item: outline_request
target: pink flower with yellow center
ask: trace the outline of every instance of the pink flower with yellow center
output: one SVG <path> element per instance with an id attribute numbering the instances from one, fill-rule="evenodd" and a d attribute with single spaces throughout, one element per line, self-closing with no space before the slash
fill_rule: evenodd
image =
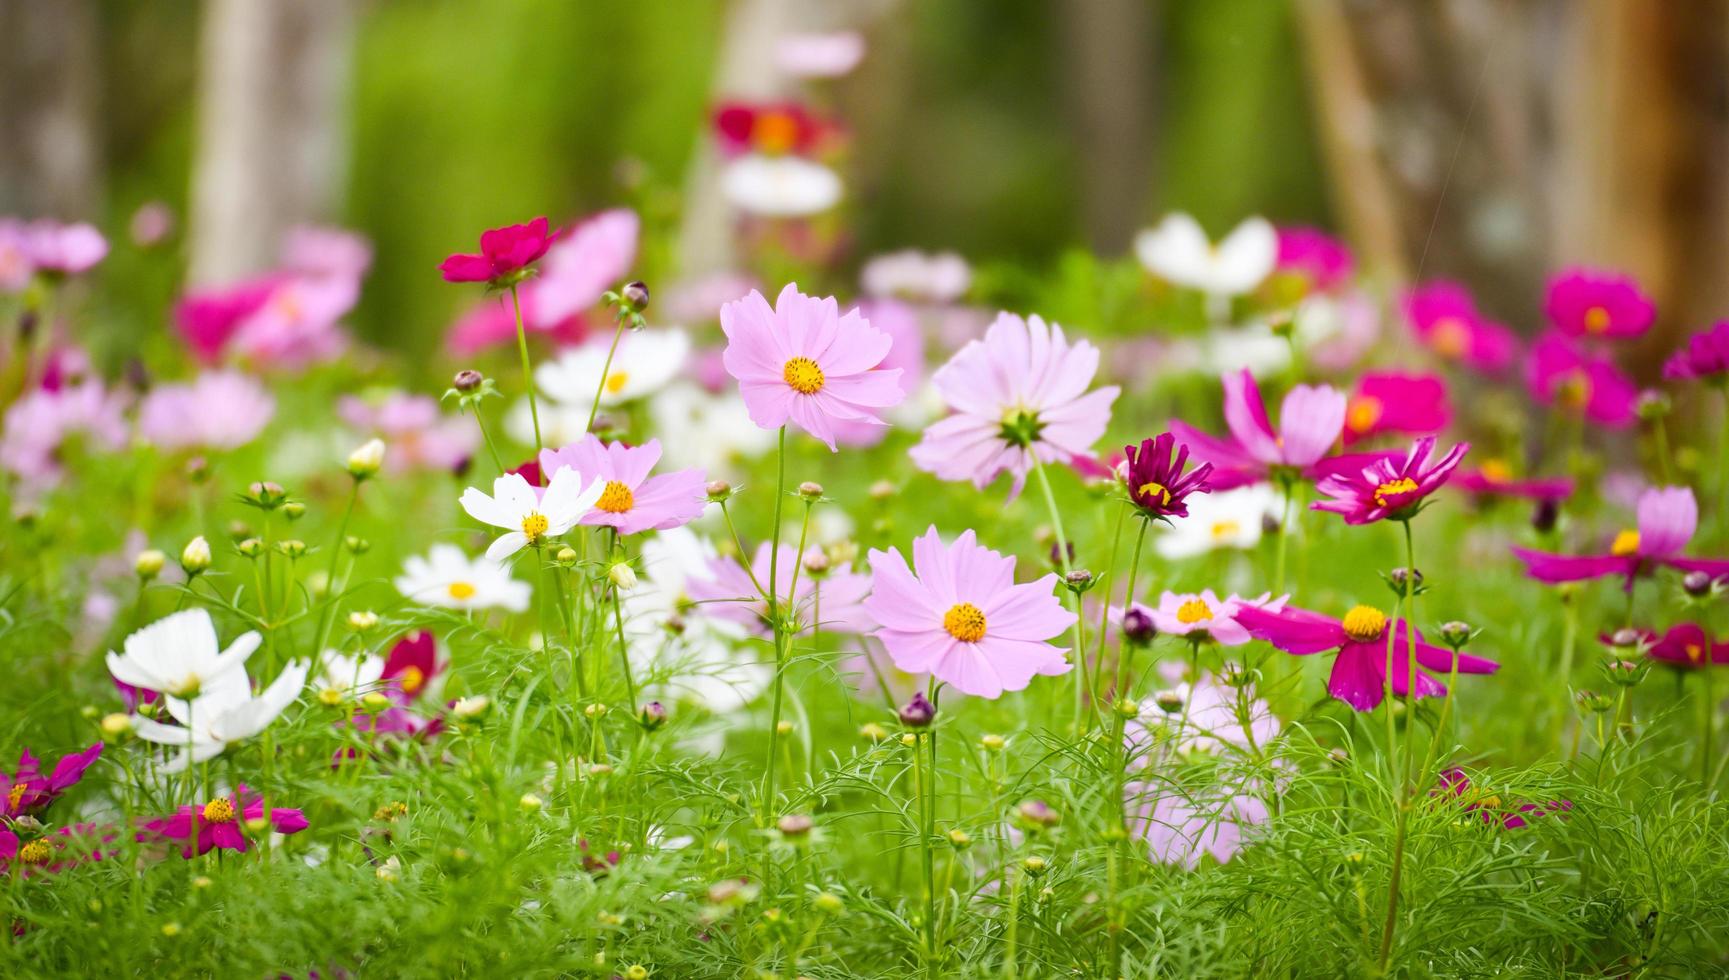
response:
<path id="1" fill-rule="evenodd" d="M 1504 460 L 1492 458 L 1483 462 L 1477 469 L 1458 474 L 1454 482 L 1460 489 L 1478 497 L 1515 497 L 1538 501 L 1561 501 L 1572 495 L 1574 483 L 1570 477 L 1519 478 Z"/>
<path id="2" fill-rule="evenodd" d="M 836 450 L 836 421 L 884 425 L 879 413 L 904 399 L 899 370 L 878 368 L 893 346 L 890 336 L 870 324 L 856 309 L 841 315 L 835 299 L 806 296 L 789 282 L 772 308 L 757 290 L 720 308 L 720 323 L 729 341 L 722 356 L 726 370 L 737 380 L 752 421 L 765 430 L 783 427 L 790 422 Z"/>
<path id="3" fill-rule="evenodd" d="M 1549 583 L 1578 581 L 1618 575 L 1624 578 L 1624 588 L 1631 590 L 1635 578 L 1663 565 L 1685 572 L 1703 571 L 1713 576 L 1729 575 L 1729 560 L 1689 559 L 1680 556 L 1697 529 L 1698 513 L 1692 490 L 1684 487 L 1660 487 L 1646 490 L 1636 503 L 1636 529 L 1623 529 L 1614 536 L 1607 553 L 1569 556 L 1515 547 L 1511 552 L 1525 564 L 1530 578 Z"/>
<path id="4" fill-rule="evenodd" d="M 1655 305 L 1631 277 L 1601 270 L 1575 268 L 1567 270 L 1550 280 L 1545 297 L 1545 313 L 1559 331 L 1569 337 L 1621 339 L 1640 336 L 1648 330 L 1655 318 Z"/>
<path id="5" fill-rule="evenodd" d="M 1234 594 L 1222 600 L 1211 589 L 1198 593 L 1176 593 L 1164 590 L 1156 607 L 1149 608 L 1136 602 L 1131 608 L 1137 608 L 1148 614 L 1154 625 L 1162 634 L 1212 640 L 1223 646 L 1238 646 L 1250 641 L 1250 633 L 1237 621 L 1236 614 L 1242 607 L 1250 605 L 1273 611 L 1283 608 L 1287 597 L 1272 598 L 1270 592 L 1254 599 L 1246 599 Z"/>
<path id="6" fill-rule="evenodd" d="M 1347 401 L 1344 395 L 1330 386 L 1298 385 L 1287 393 L 1281 404 L 1278 429 L 1271 424 L 1254 376 L 1246 369 L 1220 377 L 1224 389 L 1223 412 L 1230 436 L 1222 438 L 1208 435 L 1177 419 L 1170 422 L 1172 433 L 1192 450 L 1196 458 L 1214 465 L 1207 482 L 1216 491 L 1265 481 L 1277 471 L 1316 477 L 1326 468 L 1319 465 L 1331 451 L 1346 422 Z"/>
<path id="7" fill-rule="evenodd" d="M 571 467 L 588 479 L 602 481 L 602 492 L 579 524 L 614 527 L 626 536 L 646 530 L 663 530 L 688 523 L 700 515 L 707 504 L 705 475 L 698 468 L 651 476 L 651 471 L 662 455 L 659 441 L 653 439 L 638 447 L 616 442 L 607 445 L 591 433 L 575 444 L 556 450 L 543 450 L 539 458 L 540 472 L 555 475 L 562 469 Z"/>
<path id="8" fill-rule="evenodd" d="M 1447 426 L 1451 416 L 1445 381 L 1437 375 L 1416 375 L 1397 372 L 1373 372 L 1362 376 L 1347 405 L 1343 435 L 1347 445 L 1384 433 L 1420 435 L 1436 432 Z"/>
<path id="9" fill-rule="evenodd" d="M 1627 428 L 1636 421 L 1637 385 L 1609 359 L 1580 350 L 1565 336 L 1551 331 L 1534 344 L 1527 367 L 1527 382 L 1533 399 L 1609 428 Z"/>
<path id="10" fill-rule="evenodd" d="M 1460 284 L 1451 282 L 1433 282 L 1408 292 L 1403 303 L 1405 316 L 1417 338 L 1426 346 L 1447 360 L 1458 362 L 1480 372 L 1499 373 L 1512 365 L 1519 347 L 1516 335 L 1505 326 L 1489 319 L 1478 310 L 1468 290 Z"/>
<path id="11" fill-rule="evenodd" d="M 201 806 L 191 805 L 183 806 L 172 816 L 146 821 L 138 835 L 140 842 L 182 841 L 181 856 L 189 858 L 217 848 L 243 853 L 250 848 L 249 836 L 270 831 L 286 835 L 297 833 L 310 825 L 300 809 L 273 807 L 266 809 L 262 795 L 241 784 L 232 796 L 213 798 Z"/>
<path id="12" fill-rule="evenodd" d="M 875 632 L 898 669 L 910 673 L 927 673 L 967 694 L 991 698 L 1027 687 L 1034 675 L 1057 676 L 1072 670 L 1063 650 L 1047 642 L 1072 627 L 1076 619 L 1054 594 L 1058 578 L 1052 573 L 1032 583 L 1014 583 L 1015 559 L 978 545 L 973 530 L 966 531 L 951 545 L 944 545 L 934 526 L 913 543 L 913 568 L 896 548 L 870 551 L 872 592 L 863 609 L 882 626 Z"/>
<path id="13" fill-rule="evenodd" d="M 1346 469 L 1321 477 L 1316 489 L 1332 498 L 1311 504 L 1312 509 L 1338 513 L 1350 524 L 1366 524 L 1386 519 L 1407 520 L 1419 510 L 1429 496 L 1447 482 L 1469 448 L 1467 443 L 1457 444 L 1438 460 L 1431 461 L 1437 438 L 1432 435 L 1419 439 L 1404 458 L 1380 458 L 1359 469 Z"/>

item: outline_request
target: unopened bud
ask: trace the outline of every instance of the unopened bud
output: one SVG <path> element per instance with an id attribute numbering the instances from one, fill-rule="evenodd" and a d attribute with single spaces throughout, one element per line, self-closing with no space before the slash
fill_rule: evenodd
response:
<path id="1" fill-rule="evenodd" d="M 948 830 L 947 837 L 952 847 L 958 850 L 965 850 L 971 847 L 972 839 L 965 831 L 958 828 Z"/>
<path id="2" fill-rule="evenodd" d="M 555 562 L 564 567 L 571 567 L 575 565 L 578 559 L 577 551 L 567 546 L 561 548 L 554 556 Z"/>
<path id="3" fill-rule="evenodd" d="M 286 498 L 286 491 L 278 484 L 268 481 L 259 481 L 249 485 L 247 495 L 248 502 L 265 509 L 273 509 L 281 504 Z"/>
<path id="4" fill-rule="evenodd" d="M 1084 569 L 1076 569 L 1069 572 L 1065 577 L 1065 586 L 1072 592 L 1078 595 L 1086 592 L 1092 587 L 1094 580 L 1092 573 Z"/>
<path id="5" fill-rule="evenodd" d="M 453 379 L 453 387 L 460 392 L 466 393 L 474 390 L 480 386 L 484 380 L 484 376 L 478 371 L 471 369 L 464 369 L 456 373 Z"/>
<path id="6" fill-rule="evenodd" d="M 643 705 L 638 712 L 638 721 L 646 731 L 654 731 L 664 726 L 668 718 L 668 712 L 661 702 L 652 701 Z"/>
<path id="7" fill-rule="evenodd" d="M 597 703 L 588 704 L 584 710 L 585 716 L 592 720 L 598 719 L 604 716 L 609 710 L 608 706 L 603 703 Z"/>
<path id="8" fill-rule="evenodd" d="M 1441 636 L 1448 645 L 1456 650 L 1460 648 L 1472 638 L 1474 631 L 1470 625 L 1461 621 L 1450 621 L 1441 626 Z"/>
<path id="9" fill-rule="evenodd" d="M 1062 819 L 1059 813 L 1042 800 L 1026 800 L 1018 805 L 1015 812 L 1017 819 L 1025 826 L 1031 829 L 1049 829 L 1058 825 Z"/>
<path id="10" fill-rule="evenodd" d="M 1646 421 L 1654 421 L 1669 415 L 1672 409 L 1672 404 L 1667 395 L 1657 389 L 1647 389 L 1640 392 L 1635 405 L 1635 410 L 1638 417 Z"/>
<path id="11" fill-rule="evenodd" d="M 254 537 L 249 537 L 238 542 L 235 546 L 237 552 L 244 557 L 255 558 L 262 553 L 264 545 L 261 539 Z"/>
<path id="12" fill-rule="evenodd" d="M 1610 638 L 1610 645 L 1616 648 L 1629 649 L 1638 646 L 1642 639 L 1642 635 L 1639 631 L 1629 628 L 1623 628 L 1615 632 Z"/>
<path id="13" fill-rule="evenodd" d="M 1531 527 L 1540 533 L 1547 533 L 1553 530 L 1558 522 L 1559 514 L 1559 503 L 1552 499 L 1545 499 L 1540 501 L 1535 505 L 1531 519 Z"/>
<path id="14" fill-rule="evenodd" d="M 189 576 L 194 576 L 206 570 L 210 567 L 212 559 L 211 549 L 206 539 L 202 536 L 196 536 L 184 547 L 180 557 L 180 565 Z"/>
<path id="15" fill-rule="evenodd" d="M 928 700 L 922 692 L 915 692 L 910 700 L 899 709 L 899 717 L 902 723 L 911 728 L 924 728 L 931 724 L 937 713 L 935 706 Z"/>
<path id="16" fill-rule="evenodd" d="M 820 549 L 810 549 L 801 557 L 801 563 L 805 571 L 813 577 L 820 578 L 830 570 L 830 559 L 827 553 Z"/>
<path id="17" fill-rule="evenodd" d="M 732 493 L 731 485 L 725 480 L 718 479 L 709 482 L 705 488 L 708 498 L 714 502 L 722 502 L 728 499 Z"/>
<path id="18" fill-rule="evenodd" d="M 134 569 L 139 578 L 147 581 L 156 577 L 162 570 L 166 562 L 166 556 L 162 551 L 155 549 L 146 549 L 136 555 L 134 561 Z"/>
<path id="19" fill-rule="evenodd" d="M 1714 581 L 1710 574 L 1701 570 L 1696 570 L 1686 574 L 1682 581 L 1683 588 L 1687 595 L 1694 598 L 1703 598 L 1712 592 Z"/>
<path id="20" fill-rule="evenodd" d="M 1157 635 L 1157 630 L 1149 612 L 1137 604 L 1129 607 L 1123 614 L 1121 626 L 1123 638 L 1133 644 L 1143 646 L 1150 643 Z"/>
<path id="21" fill-rule="evenodd" d="M 790 735 L 794 732 L 795 726 L 791 721 L 785 720 L 778 722 L 775 728 L 776 734 L 783 737 Z"/>
<path id="22" fill-rule="evenodd" d="M 980 746 L 985 750 L 991 752 L 998 752 L 1003 750 L 1006 745 L 1006 740 L 1002 735 L 988 733 L 981 736 L 979 740 Z"/>
<path id="23" fill-rule="evenodd" d="M 119 739 L 131 733 L 133 729 L 132 717 L 125 713 L 116 712 L 105 715 L 99 723 L 100 730 L 104 737 L 111 740 Z"/>
<path id="24" fill-rule="evenodd" d="M 355 480 L 366 480 L 376 475 L 381 470 L 387 448 L 382 440 L 374 437 L 351 452 L 346 463 L 346 469 Z"/>
<path id="25" fill-rule="evenodd" d="M 650 294 L 647 286 L 642 281 L 632 281 L 624 286 L 620 291 L 620 298 L 631 312 L 640 313 L 648 306 L 650 299 Z"/>
<path id="26" fill-rule="evenodd" d="M 809 834 L 815 823 L 810 816 L 802 814 L 789 814 L 780 818 L 777 822 L 777 828 L 784 837 L 801 838 Z"/>
<path id="27" fill-rule="evenodd" d="M 359 555 L 367 553 L 371 549 L 371 544 L 369 540 L 358 536 L 349 535 L 344 537 L 344 546 L 346 550 L 355 555 Z"/>
<path id="28" fill-rule="evenodd" d="M 1175 714 L 1183 710 L 1186 700 L 1182 692 L 1174 689 L 1168 689 L 1157 692 L 1154 696 L 1155 703 L 1161 710 L 1168 714 Z"/>
<path id="29" fill-rule="evenodd" d="M 817 501 L 823 496 L 824 490 L 821 484 L 810 481 L 804 481 L 796 488 L 800 497 L 808 501 Z"/>
<path id="30" fill-rule="evenodd" d="M 276 549 L 282 554 L 293 560 L 304 556 L 307 549 L 305 542 L 297 539 L 285 539 L 276 543 Z"/>
<path id="31" fill-rule="evenodd" d="M 484 715 L 491 707 L 490 698 L 485 695 L 476 695 L 458 699 L 451 708 L 451 713 L 456 717 L 462 719 L 473 719 Z"/>
<path id="32" fill-rule="evenodd" d="M 892 498 L 897 493 L 897 486 L 887 479 L 874 482 L 870 487 L 868 492 L 870 497 L 875 500 L 882 501 Z"/>
<path id="33" fill-rule="evenodd" d="M 633 568 L 628 563 L 619 562 L 612 565 L 608 570 L 608 578 L 616 590 L 620 592 L 629 592 L 635 589 L 639 583 Z"/>
<path id="34" fill-rule="evenodd" d="M 880 742 L 888 737 L 889 733 L 885 727 L 875 722 L 870 722 L 860 726 L 859 735 L 863 738 L 875 742 Z"/>
<path id="35" fill-rule="evenodd" d="M 379 624 L 379 617 L 375 612 L 364 610 L 358 610 L 350 613 L 346 620 L 348 627 L 355 632 L 365 632 L 373 629 Z"/>
<path id="36" fill-rule="evenodd" d="M 543 800 L 537 795 L 530 793 L 526 793 L 521 796 L 519 800 L 519 807 L 526 812 L 532 812 L 539 811 L 544 805 Z"/>

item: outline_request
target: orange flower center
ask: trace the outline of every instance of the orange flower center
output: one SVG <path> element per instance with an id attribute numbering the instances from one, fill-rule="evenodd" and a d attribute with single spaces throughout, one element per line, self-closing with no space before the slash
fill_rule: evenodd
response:
<path id="1" fill-rule="evenodd" d="M 210 801 L 203 807 L 202 816 L 205 823 L 214 824 L 224 824 L 233 822 L 236 815 L 234 805 L 228 798 L 218 798 Z"/>
<path id="2" fill-rule="evenodd" d="M 1480 468 L 1483 476 L 1493 482 L 1506 482 L 1512 479 L 1512 472 L 1508 464 L 1497 458 L 1491 458 L 1483 463 Z"/>
<path id="3" fill-rule="evenodd" d="M 1635 530 L 1624 529 L 1618 532 L 1611 545 L 1611 554 L 1617 557 L 1628 557 L 1636 555 L 1640 546 L 1641 540 L 1639 532 Z"/>
<path id="4" fill-rule="evenodd" d="M 425 684 L 425 672 L 416 666 L 411 665 L 404 668 L 397 678 L 398 683 L 402 691 L 406 694 L 414 694 Z"/>
<path id="5" fill-rule="evenodd" d="M 977 643 L 984 637 L 987 625 L 985 616 L 977 606 L 963 602 L 953 606 L 944 614 L 943 625 L 945 630 L 956 639 L 968 643 Z"/>
<path id="6" fill-rule="evenodd" d="M 1448 358 L 1457 358 L 1466 353 L 1469 347 L 1470 331 L 1464 322 L 1456 318 L 1448 317 L 1437 321 L 1430 330 L 1430 342 L 1435 351 Z"/>
<path id="7" fill-rule="evenodd" d="M 800 394 L 810 395 L 820 391 L 824 386 L 826 379 L 820 366 L 812 359 L 803 356 L 790 359 L 785 364 L 783 370 L 783 378 L 787 384 Z"/>
<path id="8" fill-rule="evenodd" d="M 1365 605 L 1357 605 L 1347 612 L 1341 623 L 1343 629 L 1350 638 L 1359 642 L 1367 642 L 1377 639 L 1382 635 L 1387 623 L 1386 615 L 1377 608 Z"/>
<path id="9" fill-rule="evenodd" d="M 1213 618 L 1213 612 L 1204 600 L 1197 598 L 1187 600 L 1180 605 L 1176 614 L 1178 621 L 1185 624 L 1191 624 L 1209 621 Z"/>
<path id="10" fill-rule="evenodd" d="M 1360 395 L 1351 400 L 1347 413 L 1347 425 L 1355 434 L 1362 435 L 1371 431 L 1384 414 L 1384 407 L 1381 400 L 1370 396 Z"/>
<path id="11" fill-rule="evenodd" d="M 766 154 L 779 154 L 787 152 L 797 145 L 799 128 L 797 120 L 789 114 L 782 112 L 766 112 L 757 116 L 752 127 L 751 138 L 757 149 Z"/>
<path id="12" fill-rule="evenodd" d="M 1611 324 L 1611 318 L 1607 310 L 1601 306 L 1592 306 L 1584 312 L 1584 325 L 1587 332 L 1594 334 L 1601 334 L 1607 331 Z"/>
<path id="13" fill-rule="evenodd" d="M 599 510 L 614 514 L 628 512 L 634 506 L 634 494 L 630 487 L 619 481 L 614 480 L 606 482 L 602 494 L 594 506 Z"/>

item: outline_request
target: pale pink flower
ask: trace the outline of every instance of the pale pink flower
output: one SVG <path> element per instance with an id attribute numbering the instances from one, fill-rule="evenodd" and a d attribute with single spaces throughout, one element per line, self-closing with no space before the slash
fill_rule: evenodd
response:
<path id="1" fill-rule="evenodd" d="M 856 31 L 836 31 L 838 32 L 789 34 L 779 39 L 775 45 L 774 56 L 777 67 L 786 74 L 798 78 L 833 78 L 846 75 L 856 68 L 865 55 L 866 47 L 864 37 Z"/>
<path id="2" fill-rule="evenodd" d="M 630 535 L 646 530 L 663 530 L 684 525 L 700 516 L 707 503 L 705 474 L 699 469 L 688 469 L 652 476 L 648 475 L 661 457 L 661 443 L 652 439 L 640 446 L 628 446 L 618 441 L 607 445 L 591 433 L 575 443 L 557 450 L 543 449 L 538 459 L 542 474 L 554 477 L 561 469 L 572 468 L 588 480 L 601 480 L 604 489 L 579 524 L 615 527 L 619 534 Z"/>
<path id="3" fill-rule="evenodd" d="M 1238 646 L 1247 643 L 1251 638 L 1248 630 L 1236 621 L 1235 615 L 1244 605 L 1253 605 L 1275 611 L 1283 607 L 1286 597 L 1272 599 L 1270 592 L 1252 600 L 1234 594 L 1222 600 L 1208 588 L 1199 594 L 1164 591 L 1156 607 L 1151 608 L 1134 604 L 1148 615 L 1160 633 L 1186 637 L 1199 633 L 1223 646 Z"/>
<path id="4" fill-rule="evenodd" d="M 899 369 L 877 369 L 892 347 L 890 336 L 869 324 L 856 309 L 841 316 L 835 299 L 808 297 L 789 282 L 771 308 L 759 292 L 722 307 L 719 321 L 729 341 L 723 355 L 726 368 L 737 380 L 753 421 L 764 429 L 780 428 L 790 422 L 836 450 L 835 420 L 883 425 L 878 413 L 904 399 Z"/>
<path id="5" fill-rule="evenodd" d="M 311 226 L 300 226 L 290 230 L 284 240 L 281 258 L 287 270 L 305 275 L 359 280 L 369 271 L 373 258 L 372 245 L 363 235 L 341 229 Z"/>
<path id="6" fill-rule="evenodd" d="M 1126 802 L 1130 805 L 1130 830 L 1148 845 L 1150 859 L 1163 864 L 1179 864 L 1191 870 L 1198 868 L 1203 855 L 1210 855 L 1220 863 L 1228 862 L 1244 843 L 1246 828 L 1267 822 L 1268 812 L 1265 803 L 1255 796 L 1244 794 L 1209 800 L 1194 800 L 1170 790 L 1161 791 L 1149 783 L 1136 782 L 1125 785 Z"/>
<path id="7" fill-rule="evenodd" d="M 1278 469 L 1297 471 L 1310 478 L 1318 475 L 1317 466 L 1340 437 L 1346 421 L 1348 400 L 1344 394 L 1329 386 L 1297 385 L 1282 400 L 1278 429 L 1269 422 L 1259 389 L 1251 373 L 1247 369 L 1221 376 L 1224 392 L 1223 410 L 1230 437 L 1214 438 L 1177 419 L 1171 422 L 1171 431 L 1191 448 L 1197 458 L 1215 464 L 1209 482 L 1219 490 L 1267 480 Z"/>
<path id="8" fill-rule="evenodd" d="M 13 293 L 22 291 L 30 282 L 35 272 L 24 224 L 13 218 L 0 218 L 0 292 Z"/>
<path id="9" fill-rule="evenodd" d="M 109 249 L 106 239 L 95 227 L 87 223 L 65 223 L 44 219 L 30 223 L 25 230 L 26 240 L 32 263 L 36 269 L 60 275 L 76 275 L 89 270 L 103 260 Z"/>
<path id="10" fill-rule="evenodd" d="M 552 327 L 597 305 L 605 291 L 620 284 L 630 270 L 636 254 L 640 221 L 636 214 L 628 209 L 615 209 L 600 213 L 577 225 L 552 245 L 542 260 L 538 276 L 526 284 L 525 290 L 534 294 L 535 324 L 543 329 Z"/>
<path id="11" fill-rule="evenodd" d="M 892 342 L 889 352 L 876 367 L 880 369 L 897 369 L 901 371 L 900 382 L 904 391 L 915 391 L 923 380 L 924 368 L 924 341 L 922 328 L 917 315 L 911 307 L 894 300 L 876 300 L 860 303 L 857 310 L 866 320 L 889 336 Z M 866 447 L 878 444 L 887 435 L 887 427 L 870 423 L 847 420 L 835 420 L 833 424 L 837 442 L 847 446 Z"/>
<path id="12" fill-rule="evenodd" d="M 68 438 L 84 436 L 84 449 L 118 450 L 125 446 L 128 430 L 123 414 L 127 399 L 123 393 L 106 389 L 100 379 L 93 378 L 74 385 L 66 385 L 53 390 L 37 388 L 24 395 L 7 410 L 0 434 L 0 466 L 20 477 L 26 485 L 38 488 L 55 484 L 63 472 L 61 451 Z"/>
<path id="13" fill-rule="evenodd" d="M 238 324 L 227 348 L 257 366 L 293 370 L 339 357 L 347 346 L 347 337 L 338 322 L 353 308 L 359 297 L 359 281 L 355 277 L 321 276 L 289 276 L 277 284 L 266 301 Z"/>
<path id="14" fill-rule="evenodd" d="M 1120 389 L 1112 385 L 1088 392 L 1099 365 L 1099 350 L 1086 340 L 1070 344 L 1060 327 L 1035 316 L 1025 318 L 1001 312 L 982 340 L 969 341 L 931 379 L 953 414 L 927 428 L 920 443 L 910 451 L 915 464 L 945 480 L 969 479 L 981 489 L 1006 470 L 1012 477 L 1011 499 L 1018 495 L 1035 461 L 1061 464 L 1088 453 L 1109 424 L 1111 406 Z"/>
<path id="15" fill-rule="evenodd" d="M 911 301 L 944 304 L 954 302 L 965 295 L 971 284 L 971 269 L 963 257 L 953 252 L 929 253 L 909 249 L 876 256 L 865 263 L 860 272 L 860 286 L 867 294 L 878 297 L 896 297 Z"/>
<path id="16" fill-rule="evenodd" d="M 159 448 L 168 451 L 183 449 L 231 450 L 251 442 L 271 420 L 275 405 L 273 397 L 251 377 L 236 371 L 206 372 L 190 383 L 159 385 L 146 396 L 139 409 L 138 425 L 141 436 Z"/>
<path id="17" fill-rule="evenodd" d="M 384 438 L 389 447 L 384 467 L 393 472 L 421 469 L 454 471 L 470 458 L 478 445 L 479 435 L 473 423 L 459 416 L 444 414 L 434 398 L 392 391 L 377 404 L 351 395 L 339 400 L 338 411 L 344 421 L 358 430 Z"/>
<path id="18" fill-rule="evenodd" d="M 1072 670 L 1063 650 L 1047 642 L 1072 627 L 1076 618 L 1053 593 L 1058 579 L 1051 573 L 1029 584 L 1014 583 L 1015 559 L 979 545 L 971 529 L 945 547 L 934 526 L 912 544 L 916 576 L 898 549 L 870 551 L 872 591 L 863 608 L 880 626 L 875 635 L 883 642 L 897 667 L 910 673 L 927 673 L 967 694 L 991 698 L 1027 687 L 1034 675 L 1057 676 Z"/>

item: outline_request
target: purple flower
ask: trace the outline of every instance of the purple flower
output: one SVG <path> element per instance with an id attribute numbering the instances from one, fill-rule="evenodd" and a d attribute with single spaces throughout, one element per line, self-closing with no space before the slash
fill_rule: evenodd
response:
<path id="1" fill-rule="evenodd" d="M 1559 331 L 1570 337 L 1630 338 L 1641 335 L 1649 328 L 1655 317 L 1655 306 L 1631 277 L 1605 271 L 1582 268 L 1568 269 L 1549 281 L 1545 302 L 1545 313 Z"/>
<path id="2" fill-rule="evenodd" d="M 274 398 L 251 377 L 236 371 L 221 371 L 202 374 L 192 383 L 163 385 L 153 388 L 140 405 L 138 424 L 140 435 L 159 448 L 170 451 L 181 449 L 231 450 L 250 443 L 272 419 L 275 406 Z"/>
<path id="3" fill-rule="evenodd" d="M 1321 477 L 1316 488 L 1333 499 L 1314 502 L 1311 509 L 1340 513 L 1348 524 L 1366 524 L 1386 519 L 1407 520 L 1415 514 L 1428 496 L 1445 484 L 1470 447 L 1467 443 L 1457 444 L 1438 461 L 1430 461 L 1437 439 L 1432 435 L 1419 439 L 1402 461 L 1392 458 L 1379 459 L 1358 470 L 1343 470 Z"/>
<path id="4" fill-rule="evenodd" d="M 1713 576 L 1729 574 L 1729 560 L 1687 559 L 1679 556 L 1697 529 L 1697 504 L 1691 489 L 1683 487 L 1648 488 L 1639 498 L 1636 508 L 1636 529 L 1620 530 L 1610 545 L 1608 554 L 1568 556 L 1515 547 L 1511 552 L 1525 563 L 1529 577 L 1548 583 L 1579 581 L 1615 575 L 1623 576 L 1625 589 L 1631 589 L 1635 578 L 1663 565 L 1683 571 L 1703 571 Z"/>
<path id="5" fill-rule="evenodd" d="M 1204 462 L 1188 473 L 1183 473 L 1190 453 L 1187 445 L 1178 446 L 1174 434 L 1167 432 L 1152 439 L 1143 440 L 1139 446 L 1125 446 L 1126 486 L 1131 499 L 1142 513 L 1152 518 L 1187 517 L 1188 511 L 1185 500 L 1190 493 L 1209 493 L 1208 477 L 1214 466 Z"/>

